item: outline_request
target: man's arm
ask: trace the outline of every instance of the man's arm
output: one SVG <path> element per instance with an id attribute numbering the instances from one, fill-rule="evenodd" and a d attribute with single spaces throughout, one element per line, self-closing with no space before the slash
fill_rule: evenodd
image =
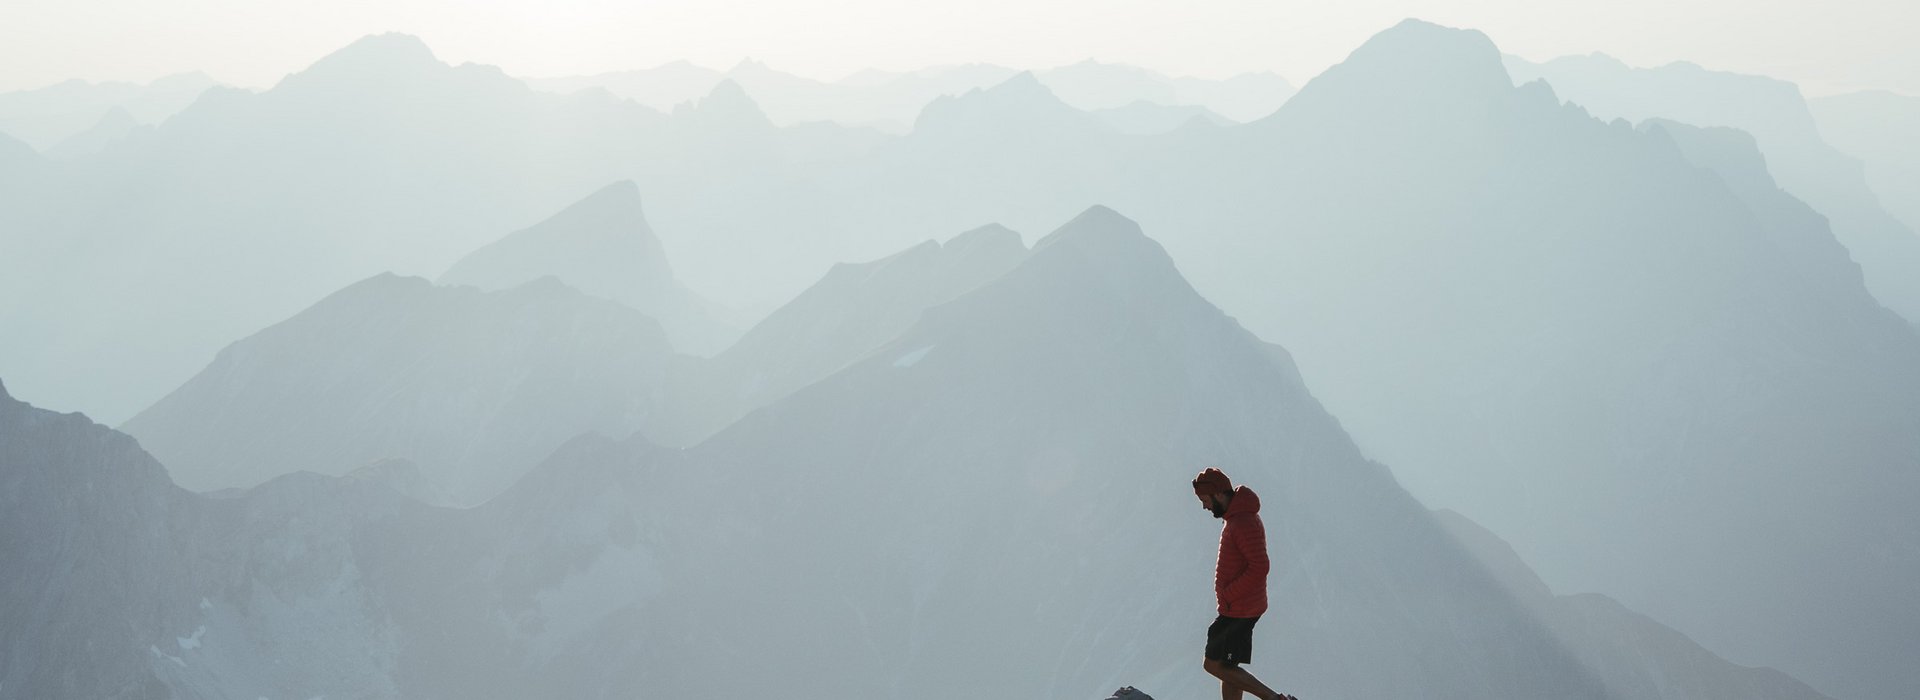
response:
<path id="1" fill-rule="evenodd" d="M 1229 600 L 1235 600 L 1249 594 L 1254 586 L 1264 586 L 1270 566 L 1263 523 L 1257 516 L 1249 515 L 1228 524 L 1235 529 L 1233 538 L 1240 553 L 1247 562 L 1247 567 L 1239 576 L 1227 583 L 1223 596 Z"/>

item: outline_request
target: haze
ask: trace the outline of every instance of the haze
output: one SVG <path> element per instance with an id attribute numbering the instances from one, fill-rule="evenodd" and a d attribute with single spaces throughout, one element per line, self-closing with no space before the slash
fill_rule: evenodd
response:
<path id="1" fill-rule="evenodd" d="M 1535 60 L 1602 50 L 1633 65 L 1651 66 L 1686 60 L 1717 69 L 1791 79 L 1813 96 L 1874 87 L 1920 95 L 1920 58 L 1906 49 L 1920 20 L 1920 5 L 1900 0 L 1813 2 L 1717 0 L 1611 2 L 1502 0 L 1475 3 L 1381 0 L 1336 3 L 1205 0 L 1190 3 L 986 0 L 961 4 L 912 1 L 756 2 L 749 0 L 557 0 L 347 2 L 185 0 L 74 2 L 20 0 L 0 6 L 0 91 L 34 88 L 67 79 L 143 82 L 166 74 L 199 70 L 231 84 L 264 88 L 318 56 L 363 35 L 397 30 L 422 37 L 447 61 L 497 65 L 514 75 L 541 77 L 609 72 L 683 60 L 723 69 L 749 56 L 798 75 L 830 81 L 867 68 L 897 71 L 973 61 L 1036 69 L 1093 59 L 1137 65 L 1171 74 L 1215 77 L 1272 70 L 1298 83 L 1316 75 L 1381 27 L 1409 16 L 1484 30 L 1508 52 Z"/>

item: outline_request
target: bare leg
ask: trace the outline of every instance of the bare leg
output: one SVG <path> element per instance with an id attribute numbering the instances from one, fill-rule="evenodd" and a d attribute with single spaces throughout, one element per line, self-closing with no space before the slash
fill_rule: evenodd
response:
<path id="1" fill-rule="evenodd" d="M 1226 681 L 1222 681 L 1221 686 L 1222 696 L 1223 700 L 1243 700 L 1244 692 Z"/>
<path id="2" fill-rule="evenodd" d="M 1222 700 L 1239 700 L 1243 693 L 1249 693 L 1262 700 L 1286 699 L 1291 697 L 1277 693 L 1262 683 L 1246 670 L 1236 665 L 1225 664 L 1208 658 L 1204 664 L 1205 670 L 1222 681 Z"/>

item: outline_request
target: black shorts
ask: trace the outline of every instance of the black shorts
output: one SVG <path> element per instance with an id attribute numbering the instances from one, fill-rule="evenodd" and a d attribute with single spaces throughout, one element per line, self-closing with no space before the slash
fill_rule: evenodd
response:
<path id="1" fill-rule="evenodd" d="M 1208 627 L 1204 658 L 1232 665 L 1248 663 L 1250 659 L 1253 629 L 1259 618 L 1237 618 L 1220 616 Z"/>

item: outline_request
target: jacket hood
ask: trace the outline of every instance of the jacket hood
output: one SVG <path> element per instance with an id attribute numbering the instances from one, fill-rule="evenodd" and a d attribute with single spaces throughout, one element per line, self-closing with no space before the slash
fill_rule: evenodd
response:
<path id="1" fill-rule="evenodd" d="M 1256 493 L 1246 486 L 1242 485 L 1235 488 L 1225 516 L 1227 518 L 1242 514 L 1257 514 L 1260 509 L 1260 500 Z"/>

